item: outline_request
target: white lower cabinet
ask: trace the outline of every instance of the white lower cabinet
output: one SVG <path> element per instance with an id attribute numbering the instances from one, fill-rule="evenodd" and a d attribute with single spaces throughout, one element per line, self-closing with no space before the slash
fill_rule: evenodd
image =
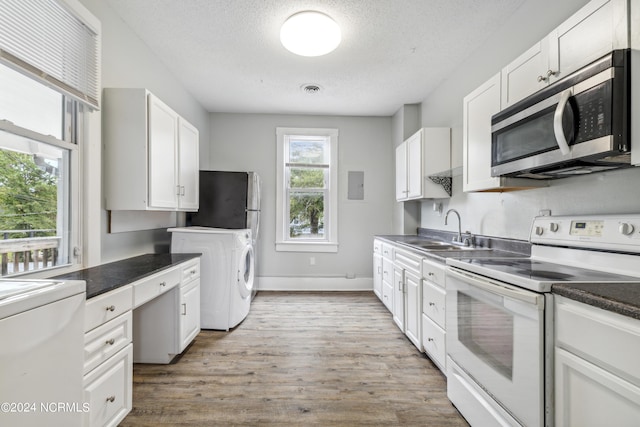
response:
<path id="1" fill-rule="evenodd" d="M 180 286 L 179 301 L 179 342 L 178 353 L 182 353 L 200 331 L 200 261 L 198 259 L 183 268 L 183 280 Z"/>
<path id="2" fill-rule="evenodd" d="M 403 333 L 405 332 L 405 306 L 404 283 L 404 272 L 402 268 L 394 265 L 393 270 L 393 278 L 392 282 L 393 290 L 393 308 L 392 313 L 394 322 Z"/>
<path id="3" fill-rule="evenodd" d="M 84 400 L 89 406 L 89 411 L 85 413 L 83 425 L 91 427 L 96 426 L 117 426 L 132 409 L 132 385 L 133 355 L 132 343 L 128 345 L 84 377 Z"/>
<path id="4" fill-rule="evenodd" d="M 606 425 L 622 427 L 639 425 L 640 415 L 640 366 L 637 362 L 637 358 L 640 353 L 640 321 L 565 298 L 556 296 L 555 303 L 556 321 L 555 372 L 555 418 L 557 427 L 593 427 Z"/>
<path id="5" fill-rule="evenodd" d="M 420 320 L 422 299 L 421 278 L 421 267 L 422 257 L 416 253 L 400 248 L 394 248 L 394 306 L 393 317 L 395 322 L 419 351 L 423 351 L 421 340 L 421 322 Z"/>
<path id="6" fill-rule="evenodd" d="M 131 285 L 127 285 L 89 300 L 86 304 L 85 311 L 84 378 L 84 402 L 89 405 L 89 411 L 84 413 L 84 426 L 117 426 L 132 409 L 132 370 L 133 364 L 132 347 L 132 308 L 133 294 Z"/>
<path id="7" fill-rule="evenodd" d="M 373 289 L 375 294 L 380 300 L 384 302 L 383 298 L 382 289 L 382 281 L 383 283 L 382 274 L 382 243 L 379 239 L 374 239 L 373 264 Z"/>
<path id="8" fill-rule="evenodd" d="M 181 353 L 200 331 L 200 258 L 173 267 L 133 283 L 134 295 L 133 325 L 134 363 L 150 363 L 167 364 L 177 355 Z"/>
<path id="9" fill-rule="evenodd" d="M 440 369 L 445 376 L 446 374 L 445 364 L 446 356 L 445 338 L 446 336 L 445 330 L 436 324 L 426 315 L 422 313 L 422 340 L 424 349 L 431 359 Z"/>
<path id="10" fill-rule="evenodd" d="M 405 333 L 411 342 L 421 351 L 423 350 L 422 346 L 421 331 L 421 322 L 422 292 L 420 276 L 408 270 L 405 271 L 406 309 Z"/>
<path id="11" fill-rule="evenodd" d="M 444 265 L 424 259 L 422 263 L 422 339 L 424 350 L 431 359 L 441 370 L 444 375 L 446 375 L 446 354 L 445 339 L 446 335 L 445 322 L 445 299 L 446 295 L 445 280 L 445 269 Z"/>

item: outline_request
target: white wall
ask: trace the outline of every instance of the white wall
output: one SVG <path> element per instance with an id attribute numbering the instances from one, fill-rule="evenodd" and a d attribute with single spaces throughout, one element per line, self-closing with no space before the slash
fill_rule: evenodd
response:
<path id="1" fill-rule="evenodd" d="M 532 218 L 542 209 L 551 209 L 552 214 L 625 213 L 640 212 L 640 168 L 551 181 L 548 188 L 502 193 L 462 193 L 462 177 L 454 177 L 453 198 L 442 201 L 444 209 L 454 208 L 460 211 L 463 229 L 476 234 L 522 239 L 528 238 Z M 498 29 L 478 52 L 470 58 L 446 81 L 422 103 L 422 126 L 452 126 L 453 150 L 453 163 L 458 166 L 462 164 L 462 98 L 535 43 L 589 1 L 587 0 L 528 0 L 504 26 Z M 424 201 L 422 205 L 420 222 L 422 227 L 451 230 L 457 230 L 457 220 L 450 221 L 448 226 L 444 226 L 444 218 L 432 210 L 433 201 Z M 640 145 L 640 139 L 635 139 L 633 146 Z"/>
<path id="2" fill-rule="evenodd" d="M 195 99 L 184 88 L 177 79 L 157 57 L 114 12 L 107 3 L 101 0 L 81 0 L 82 4 L 102 22 L 102 87 L 130 87 L 147 88 L 182 116 L 198 128 L 200 135 L 200 158 L 208 159 L 209 123 L 209 115 Z M 102 206 L 92 206 L 91 209 L 101 209 L 100 227 L 101 251 L 100 262 L 106 262 L 146 253 L 150 253 L 168 250 L 169 237 L 165 230 L 140 231 L 112 234 L 107 233 L 107 214 L 102 201 Z M 100 138 L 99 114 L 93 114 L 91 138 Z M 100 173 L 100 164 L 93 164 L 89 169 L 91 173 Z M 100 155 L 92 156 L 91 162 L 100 162 Z M 102 193 L 101 189 L 95 187 L 92 191 Z"/>
<path id="3" fill-rule="evenodd" d="M 377 234 L 391 234 L 393 203 L 393 160 L 391 142 L 391 117 L 344 117 L 289 115 L 212 113 L 210 156 L 207 168 L 217 170 L 255 171 L 261 175 L 263 184 L 261 235 L 258 246 L 259 256 L 258 276 L 267 277 L 344 277 L 348 274 L 354 274 L 358 277 L 371 277 L 372 237 Z M 275 252 L 276 151 L 276 127 L 339 128 L 339 252 L 335 254 Z M 365 181 L 365 201 L 351 201 L 346 199 L 346 177 L 348 171 L 364 171 Z M 316 264 L 310 266 L 309 257 L 314 257 Z"/>

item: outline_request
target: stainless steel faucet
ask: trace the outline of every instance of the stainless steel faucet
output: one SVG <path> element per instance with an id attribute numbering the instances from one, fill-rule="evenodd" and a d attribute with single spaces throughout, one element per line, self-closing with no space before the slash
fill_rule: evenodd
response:
<path id="1" fill-rule="evenodd" d="M 460 215 L 458 211 L 454 209 L 450 209 L 446 212 L 444 224 L 447 225 L 448 217 L 450 212 L 451 213 L 452 212 L 456 214 L 458 218 L 458 234 L 457 238 L 458 239 L 454 238 L 454 241 L 461 243 L 462 243 L 461 221 Z"/>

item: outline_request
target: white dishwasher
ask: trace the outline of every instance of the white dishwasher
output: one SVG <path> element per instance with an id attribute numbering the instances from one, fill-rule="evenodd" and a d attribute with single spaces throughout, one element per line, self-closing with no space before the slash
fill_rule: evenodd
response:
<path id="1" fill-rule="evenodd" d="M 0 424 L 10 426 L 81 426 L 82 412 L 90 410 L 83 402 L 82 377 L 83 373 L 85 281 L 27 280 L 0 280 L 0 373 Z"/>

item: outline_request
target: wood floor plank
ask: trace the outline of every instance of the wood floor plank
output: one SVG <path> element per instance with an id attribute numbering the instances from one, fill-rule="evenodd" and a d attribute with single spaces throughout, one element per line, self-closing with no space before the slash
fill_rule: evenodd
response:
<path id="1" fill-rule="evenodd" d="M 168 365 L 134 365 L 133 409 L 120 426 L 196 425 L 201 426 L 253 425 L 258 426 L 361 426 L 469 426 L 447 399 L 445 378 L 427 357 L 419 352 L 395 326 L 388 311 L 372 292 L 260 292 L 254 300 L 248 318 L 231 332 L 203 330 L 176 363 Z"/>

